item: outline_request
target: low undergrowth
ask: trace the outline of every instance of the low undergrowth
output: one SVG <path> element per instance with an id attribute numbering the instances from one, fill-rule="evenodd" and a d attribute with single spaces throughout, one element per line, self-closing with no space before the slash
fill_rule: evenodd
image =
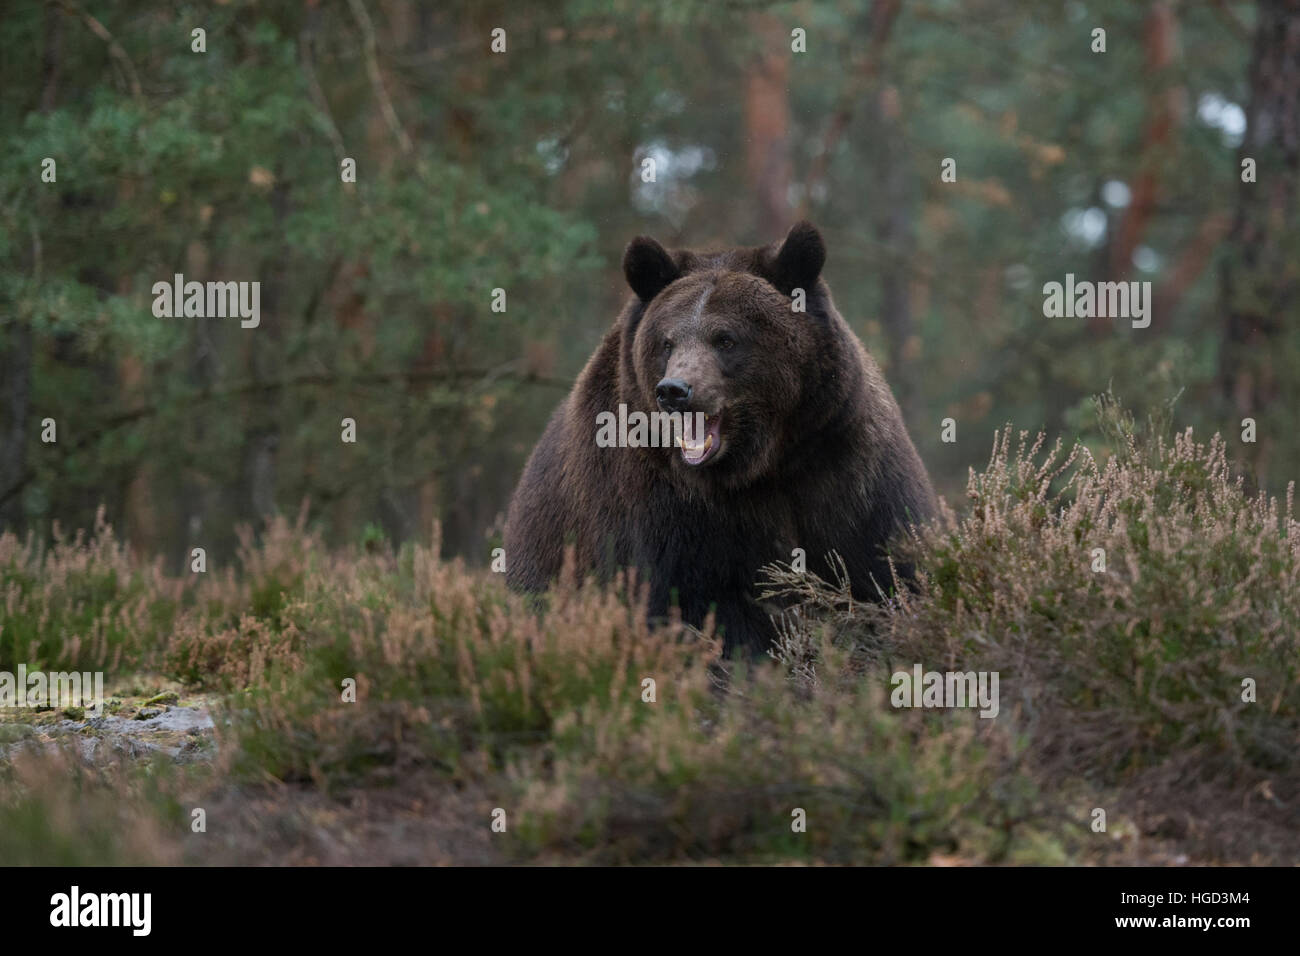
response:
<path id="1" fill-rule="evenodd" d="M 1114 407 L 1103 408 L 1113 436 L 1108 456 L 1000 431 L 988 467 L 970 475 L 966 507 L 944 512 L 900 545 L 919 577 L 885 605 L 854 602 L 845 583 L 769 567 L 763 588 L 788 606 L 774 660 L 724 662 L 710 627 L 646 627 L 645 592 L 633 575 L 606 589 L 579 586 L 571 572 L 540 602 L 507 593 L 499 576 L 438 558 L 438 544 L 328 552 L 307 525 L 307 515 L 272 521 L 259 537 L 247 532 L 234 566 L 173 577 L 132 557 L 106 524 L 46 546 L 0 535 L 0 667 L 145 672 L 220 696 L 214 759 L 176 771 L 158 759 L 91 763 L 66 746 L 28 747 L 19 731 L 0 738 L 0 859 L 9 862 L 265 862 L 263 845 L 323 831 L 345 848 L 355 827 L 405 826 L 476 835 L 437 861 L 911 863 L 915 862 L 1294 861 L 1296 822 L 1300 728 L 1300 529 L 1291 502 L 1247 495 L 1231 474 L 1223 441 L 1157 431 L 1142 438 Z M 1001 702 L 995 719 L 968 709 L 893 707 L 899 672 L 997 672 Z M 194 806 L 209 806 L 206 833 L 192 829 Z M 357 846 L 343 860 L 387 862 Z M 259 801 L 258 825 L 233 809 Z M 10 711 L 0 725 L 21 728 L 23 713 Z M 1107 830 L 1095 830 L 1096 809 L 1107 811 Z M 1246 806 L 1255 826 L 1233 823 Z"/>

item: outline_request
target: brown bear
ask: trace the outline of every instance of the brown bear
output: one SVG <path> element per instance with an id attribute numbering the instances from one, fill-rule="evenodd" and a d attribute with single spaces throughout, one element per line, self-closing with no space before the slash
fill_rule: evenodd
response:
<path id="1" fill-rule="evenodd" d="M 539 591 L 551 585 L 561 569 L 566 545 L 575 546 L 579 573 L 606 578 L 616 569 L 636 566 L 650 586 L 650 616 L 663 617 L 675 601 L 685 621 L 699 627 L 713 607 L 726 652 L 766 650 L 776 633 L 769 612 L 756 601 L 758 569 L 804 550 L 808 570 L 831 579 L 830 551 L 842 558 L 856 596 L 873 600 L 892 586 L 886 548 L 906 525 L 929 517 L 935 504 L 932 487 L 882 373 L 834 306 L 821 273 L 827 252 L 816 227 L 803 221 L 772 246 L 708 253 L 668 252 L 652 238 L 638 237 L 627 246 L 622 268 L 634 294 L 553 416 L 526 466 L 510 505 L 504 534 L 507 583 L 516 590 Z M 610 447 L 611 421 L 633 421 L 637 412 L 660 423 L 672 412 L 672 441 L 655 441 L 656 428 L 627 431 L 627 447 Z"/>

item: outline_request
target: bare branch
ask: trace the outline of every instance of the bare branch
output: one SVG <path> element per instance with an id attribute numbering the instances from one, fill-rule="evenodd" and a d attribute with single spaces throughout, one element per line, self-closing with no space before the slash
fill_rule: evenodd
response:
<path id="1" fill-rule="evenodd" d="M 132 95 L 137 100 L 142 99 L 142 89 L 134 66 L 122 47 L 111 33 L 102 23 L 72 0 L 47 0 L 52 4 L 81 19 L 94 34 L 107 44 L 110 53 L 123 71 Z"/>
<path id="2" fill-rule="evenodd" d="M 376 42 L 372 23 L 362 0 L 350 0 L 350 7 L 363 35 L 363 48 L 368 76 L 380 104 L 381 110 L 403 153 L 409 156 L 413 151 L 412 141 L 402 126 L 389 96 L 385 88 L 376 55 Z"/>

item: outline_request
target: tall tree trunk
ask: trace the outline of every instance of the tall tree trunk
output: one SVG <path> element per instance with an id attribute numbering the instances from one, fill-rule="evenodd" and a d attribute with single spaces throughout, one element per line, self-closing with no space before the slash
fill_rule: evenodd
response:
<path id="1" fill-rule="evenodd" d="M 0 338 L 0 443 L 0 529 L 17 529 L 22 521 L 22 512 L 20 486 L 26 479 L 32 367 L 34 357 L 32 328 L 27 316 L 17 312 L 17 303 L 3 302 L 0 306 L 0 315 L 10 315 L 9 329 Z M 62 12 L 50 4 L 45 13 L 45 41 L 42 59 L 42 85 L 38 108 L 43 115 L 52 112 L 56 105 L 61 71 Z M 39 233 L 33 231 L 31 272 L 34 283 L 41 280 L 41 257 Z"/>
<path id="2" fill-rule="evenodd" d="M 915 162 L 910 154 L 901 97 L 897 88 L 888 79 L 884 55 L 901 7 L 897 0 L 875 0 L 870 13 L 871 54 L 866 79 L 864 121 L 861 132 L 861 148 L 870 163 L 873 181 L 879 185 L 871 222 L 878 242 L 888 261 L 880 276 L 880 319 L 888 337 L 888 378 L 906 421 L 915 426 L 919 412 L 916 361 L 920 356 L 920 340 L 914 323 L 911 290 L 912 265 L 915 261 Z"/>
<path id="3" fill-rule="evenodd" d="M 915 362 L 920 356 L 920 340 L 915 330 L 910 288 L 915 249 L 915 216 L 914 163 L 908 154 L 900 95 L 884 74 L 885 51 L 902 8 L 900 0 L 875 0 L 866 16 L 863 30 L 869 38 L 867 51 L 845 85 L 824 137 L 821 152 L 810 165 L 802 212 L 825 190 L 825 180 L 836 145 L 849 127 L 858 104 L 865 104 L 859 150 L 871 162 L 871 181 L 878 184 L 878 202 L 872 217 L 874 232 L 890 261 L 880 276 L 881 321 L 889 337 L 888 377 L 905 419 L 914 425 L 919 412 Z"/>
<path id="4" fill-rule="evenodd" d="M 745 90 L 746 165 L 750 187 L 758 201 L 758 230 L 764 242 L 781 237 L 793 223 L 793 213 L 789 197 L 791 174 L 788 89 L 790 61 L 789 36 L 781 22 L 774 17 L 765 14 L 755 17 L 755 33 L 763 50 L 755 57 L 746 73 Z"/>
<path id="5" fill-rule="evenodd" d="M 180 476 L 181 491 L 179 541 L 169 541 L 178 557 L 188 555 L 192 547 L 201 546 L 206 548 L 209 555 L 219 554 L 232 543 L 233 536 L 229 531 L 221 532 L 219 522 L 210 520 L 215 515 L 239 514 L 238 503 L 220 500 L 230 492 L 215 490 L 206 464 L 196 462 L 196 467 L 185 469 Z M 218 345 L 214 338 L 214 325 L 207 320 L 194 323 L 189 347 L 188 368 L 190 384 L 206 390 L 217 384 L 219 367 Z M 201 236 L 190 243 L 186 251 L 185 275 L 204 282 L 209 279 L 210 260 L 205 237 Z M 195 415 L 189 439 L 197 449 L 211 439 L 210 411 L 204 410 Z"/>
<path id="6" fill-rule="evenodd" d="M 18 529 L 22 520 L 21 495 L 17 489 L 23 480 L 26 467 L 27 430 L 30 399 L 30 384 L 32 357 L 32 329 L 24 317 L 16 315 L 8 333 L 4 336 L 3 349 L 0 353 L 0 380 L 4 385 L 0 413 L 4 416 L 3 429 L 0 433 L 0 529 Z M 7 311 L 12 307 L 6 304 L 0 307 Z"/>
<path id="7" fill-rule="evenodd" d="M 1294 320 L 1300 281 L 1300 263 L 1295 254 L 1300 245 L 1300 0 L 1260 0 L 1250 75 L 1251 97 L 1247 112 L 1247 130 L 1238 158 L 1255 160 L 1258 181 L 1239 183 L 1237 209 L 1221 274 L 1222 312 L 1225 322 L 1220 371 L 1222 392 L 1236 416 L 1254 418 L 1260 425 L 1252 461 L 1258 474 L 1264 474 L 1277 430 L 1295 426 L 1279 419 L 1278 412 L 1292 411 L 1296 391 L 1277 364 L 1287 316 Z M 1288 396 L 1281 395 L 1281 385 L 1287 384 Z"/>
<path id="8" fill-rule="evenodd" d="M 1126 280 L 1132 269 L 1132 255 L 1145 234 L 1156 211 L 1168 162 L 1167 156 L 1172 135 L 1183 111 L 1186 94 L 1184 87 L 1170 82 L 1170 71 L 1175 62 L 1178 40 L 1177 20 L 1170 4 L 1164 0 L 1157 0 L 1152 5 L 1144 26 L 1144 69 L 1150 86 L 1137 169 L 1130 181 L 1130 201 L 1119 221 L 1109 249 L 1108 278 L 1113 281 Z M 1105 332 L 1114 328 L 1113 317 L 1094 318 L 1094 331 Z"/>
<path id="9" fill-rule="evenodd" d="M 878 203 L 873 216 L 876 236 L 889 261 L 880 276 L 880 317 L 889 339 L 888 377 L 905 419 L 915 426 L 917 410 L 916 360 L 920 357 L 920 339 L 916 333 L 911 298 L 912 264 L 915 260 L 914 195 L 914 163 L 909 156 L 899 94 L 893 86 L 883 85 L 873 92 L 867 114 L 868 147 L 879 188 Z"/>
<path id="10" fill-rule="evenodd" d="M 281 430 L 287 398 L 282 389 L 274 389 L 251 404 L 254 424 L 248 430 L 243 455 L 244 505 L 257 520 L 257 526 L 278 512 L 276 497 Z M 284 363 L 285 347 L 285 321 L 281 315 L 288 263 L 288 253 L 282 242 L 274 245 L 270 255 L 261 265 L 260 327 L 250 332 L 235 326 L 230 333 L 244 335 L 244 352 L 252 381 L 262 383 L 275 381 Z M 272 188 L 269 199 L 277 227 L 283 222 L 288 212 L 288 186 L 278 180 Z"/>

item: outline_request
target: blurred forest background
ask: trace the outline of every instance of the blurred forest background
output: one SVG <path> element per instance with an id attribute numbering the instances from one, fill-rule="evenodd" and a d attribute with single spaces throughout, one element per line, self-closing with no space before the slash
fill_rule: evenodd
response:
<path id="1" fill-rule="evenodd" d="M 441 520 L 444 551 L 486 561 L 526 454 L 627 295 L 619 264 L 625 242 L 639 232 L 691 248 L 771 242 L 801 215 L 822 227 L 830 252 L 825 273 L 842 313 L 883 365 L 937 486 L 953 500 L 1002 423 L 1091 439 L 1087 397 L 1110 386 L 1139 415 L 1179 394 L 1175 423 L 1224 433 L 1245 470 L 1275 494 L 1300 473 L 1298 301 L 1300 258 L 1300 4 L 1289 0 L 833 0 L 779 4 L 570 0 L 556 3 L 234 0 L 222 3 L 0 2 L 0 528 L 88 527 L 100 502 L 134 548 L 178 566 L 193 545 L 229 555 L 237 525 L 311 502 L 310 516 L 330 541 L 423 538 Z M 178 273 L 190 280 L 261 281 L 261 327 L 243 330 L 237 319 L 155 318 L 151 286 Z M 1044 318 L 1042 285 L 1076 279 L 1151 281 L 1153 324 Z M 340 442 L 342 418 L 357 420 L 357 444 Z M 1258 422 L 1258 442 L 1241 442 L 1242 418 Z M 940 421 L 955 418 L 957 442 L 941 443 Z M 657 182 L 641 181 L 642 159 L 656 159 Z M 1242 183 L 1242 159 L 1257 163 L 1257 183 Z M 41 441 L 44 418 L 57 421 L 57 443 Z M 956 159 L 956 183 L 941 182 L 943 159 Z M 339 177 L 344 158 L 356 159 L 355 185 Z M 493 29 L 506 30 L 506 53 L 491 52 Z M 57 161 L 57 182 L 41 181 L 44 158 Z M 491 311 L 495 288 L 507 290 L 507 312 Z M 793 30 L 805 31 L 807 53 L 791 52 Z M 1092 52 L 1094 28 L 1105 29 L 1105 53 Z M 206 53 L 192 51 L 194 28 L 205 30 Z"/>

